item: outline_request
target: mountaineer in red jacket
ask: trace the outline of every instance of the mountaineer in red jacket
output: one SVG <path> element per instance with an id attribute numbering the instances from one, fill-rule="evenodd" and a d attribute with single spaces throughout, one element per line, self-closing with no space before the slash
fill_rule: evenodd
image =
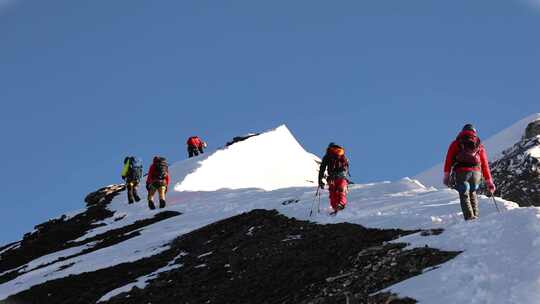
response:
<path id="1" fill-rule="evenodd" d="M 186 143 L 189 156 L 189 158 L 196 156 L 200 154 L 203 154 L 204 152 L 203 148 L 206 148 L 207 144 L 203 141 L 197 136 L 193 136 L 189 137 Z"/>
<path id="2" fill-rule="evenodd" d="M 479 214 L 479 210 L 477 192 L 483 177 L 489 191 L 493 194 L 496 189 L 490 171 L 487 154 L 484 147 L 481 143 L 476 130 L 472 124 L 466 124 L 455 140 L 451 144 L 448 150 L 444 167 L 444 176 L 443 183 L 447 186 L 454 188 L 459 192 L 461 206 L 465 220 L 470 220 L 478 218 Z"/>
<path id="3" fill-rule="evenodd" d="M 148 204 L 150 209 L 156 209 L 153 201 L 153 197 L 157 191 L 159 195 L 159 207 L 162 208 L 166 207 L 165 195 L 168 189 L 168 186 L 170 182 L 170 177 L 168 171 L 168 163 L 164 157 L 155 156 L 152 164 L 149 169 L 146 182 L 146 187 L 148 191 Z"/>

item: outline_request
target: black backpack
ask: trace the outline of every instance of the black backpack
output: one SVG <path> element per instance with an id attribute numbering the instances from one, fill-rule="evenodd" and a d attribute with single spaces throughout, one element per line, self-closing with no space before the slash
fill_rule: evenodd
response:
<path id="1" fill-rule="evenodd" d="M 168 175 L 168 164 L 166 158 L 162 157 L 157 157 L 154 161 L 155 168 L 154 175 L 155 176 L 153 176 L 155 180 L 164 180 Z"/>
<path id="2" fill-rule="evenodd" d="M 143 167 L 142 160 L 139 158 L 135 157 L 131 156 L 133 157 L 129 157 L 129 167 L 128 171 L 127 176 L 129 180 L 135 180 L 139 181 L 142 177 L 143 173 Z"/>

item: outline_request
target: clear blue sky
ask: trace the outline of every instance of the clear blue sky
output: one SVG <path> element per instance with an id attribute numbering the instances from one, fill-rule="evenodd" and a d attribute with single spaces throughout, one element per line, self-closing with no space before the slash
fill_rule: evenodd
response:
<path id="1" fill-rule="evenodd" d="M 68 211 L 83 208 L 83 198 L 87 193 L 107 184 L 120 182 L 121 161 L 126 154 L 140 155 L 147 163 L 152 155 L 162 154 L 175 161 L 185 157 L 184 138 L 196 133 L 208 141 L 211 149 L 221 145 L 235 135 L 272 128 L 285 122 L 307 150 L 320 154 L 331 140 L 345 145 L 352 162 L 352 174 L 356 182 L 391 180 L 413 175 L 442 160 L 449 142 L 464 122 L 474 122 L 483 137 L 487 137 L 525 116 L 539 111 L 540 81 L 540 2 L 523 0 L 385 1 L 146 1 L 0 0 L 0 110 L 2 190 L 0 243 L 18 239 L 34 225 Z"/>

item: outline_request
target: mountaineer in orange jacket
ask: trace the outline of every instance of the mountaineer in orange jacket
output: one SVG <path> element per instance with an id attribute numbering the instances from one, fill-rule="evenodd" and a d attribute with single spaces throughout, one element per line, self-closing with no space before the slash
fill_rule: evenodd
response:
<path id="1" fill-rule="evenodd" d="M 320 165 L 318 180 L 320 189 L 324 189 L 324 184 L 323 179 L 326 171 L 328 173 L 326 180 L 328 184 L 330 203 L 334 211 L 330 214 L 335 214 L 339 211 L 344 209 L 347 203 L 348 179 L 347 179 L 349 167 L 349 162 L 345 155 L 345 152 L 343 148 L 333 143 L 330 143 Z"/>

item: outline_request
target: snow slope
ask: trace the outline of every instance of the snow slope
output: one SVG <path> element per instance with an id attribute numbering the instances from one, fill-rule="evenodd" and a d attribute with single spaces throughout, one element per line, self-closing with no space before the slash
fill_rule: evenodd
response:
<path id="1" fill-rule="evenodd" d="M 318 157 L 305 151 L 295 139 L 286 126 L 281 126 L 276 129 L 248 139 L 217 151 L 209 155 L 200 156 L 195 162 L 186 167 L 186 162 L 181 162 L 171 168 L 172 179 L 177 181 L 174 190 L 179 191 L 212 191 L 224 188 L 234 189 L 247 188 L 258 188 L 266 190 L 273 190 L 286 187 L 294 187 L 315 185 L 315 181 L 318 168 Z"/>
<path id="2" fill-rule="evenodd" d="M 503 151 L 511 147 L 519 141 L 522 137 L 528 124 L 533 121 L 540 119 L 540 112 L 529 116 L 519 121 L 495 135 L 483 141 L 483 143 L 489 154 L 490 161 L 494 161 L 500 158 Z M 414 178 L 418 180 L 425 185 L 437 187 L 444 187 L 442 183 L 443 168 L 444 164 L 442 162 L 429 169 L 416 175 Z M 441 155 L 441 159 L 444 159 L 445 155 Z M 451 140 L 449 139 L 449 145 Z"/>
<path id="3" fill-rule="evenodd" d="M 354 185 L 350 187 L 348 207 L 334 217 L 328 216 L 327 190 L 323 191 L 322 212 L 309 218 L 310 207 L 317 203 L 314 187 L 287 187 L 276 182 L 279 178 L 275 176 L 269 179 L 255 173 L 252 180 L 245 179 L 246 186 L 231 183 L 228 176 L 212 180 L 214 191 L 180 191 L 181 187 L 200 189 L 207 187 L 204 183 L 205 179 L 184 184 L 190 174 L 199 174 L 207 178 L 209 173 L 228 166 L 218 162 L 207 162 L 213 155 L 206 156 L 174 164 L 175 191 L 169 193 L 167 210 L 179 211 L 184 214 L 154 224 L 141 229 L 140 234 L 119 244 L 31 271 L 13 280 L 0 285 L 0 300 L 49 280 L 104 268 L 154 255 L 166 249 L 171 241 L 179 236 L 216 221 L 255 209 L 275 209 L 288 216 L 303 220 L 310 220 L 323 224 L 330 223 L 349 222 L 375 228 L 444 228 L 445 232 L 436 236 L 411 235 L 397 240 L 409 242 L 413 246 L 428 245 L 435 248 L 465 251 L 454 259 L 436 269 L 393 286 L 388 289 L 425 303 L 537 303 L 540 295 L 540 208 L 517 208 L 516 204 L 498 199 L 499 206 L 504 213 L 498 214 L 490 198 L 480 197 L 480 220 L 465 223 L 460 212 L 458 194 L 450 189 L 440 190 L 425 187 L 417 181 L 407 178 L 398 181 Z M 82 239 L 113 229 L 131 224 L 138 220 L 150 218 L 160 210 L 150 211 L 144 203 L 128 205 L 124 194 L 115 198 L 108 208 L 116 213 L 114 218 L 103 221 L 105 225 L 88 232 Z M 135 286 L 143 288 L 156 273 L 151 273 L 126 286 L 108 292 L 102 296 L 104 300 L 113 295 L 129 290 Z M 237 144 L 237 151 L 258 148 L 252 146 L 269 144 L 264 137 L 259 141 L 248 140 Z M 55 260 L 49 256 L 29 263 L 26 269 L 33 269 L 41 263 Z M 260 169 L 248 162 L 240 162 L 247 167 L 237 169 L 247 174 Z M 291 134 L 279 128 L 273 131 L 276 137 L 287 137 Z M 57 257 L 68 256 L 69 252 L 60 251 L 52 254 Z M 271 171 L 274 175 L 287 176 L 287 171 Z M 269 137 L 274 142 L 287 141 L 291 139 Z M 306 163 L 314 160 L 312 155 L 305 152 Z M 284 147 L 269 146 L 275 154 Z M 223 155 L 222 161 L 229 161 L 235 157 Z M 205 168 L 203 172 L 195 173 L 194 168 Z M 279 189 L 268 191 L 262 189 L 278 187 Z M 155 272 L 167 271 L 168 266 Z M 298 203 L 283 204 L 292 200 Z M 312 173 L 306 169 L 305 174 Z"/>

